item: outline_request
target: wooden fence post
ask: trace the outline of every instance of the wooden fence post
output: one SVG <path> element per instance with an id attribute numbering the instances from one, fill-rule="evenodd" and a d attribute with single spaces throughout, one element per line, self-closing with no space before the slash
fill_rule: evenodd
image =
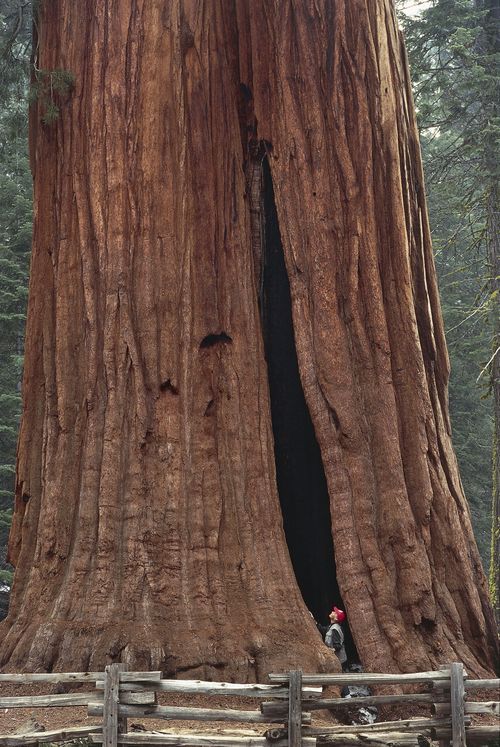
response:
<path id="1" fill-rule="evenodd" d="M 103 743 L 104 747 L 117 747 L 118 741 L 118 734 L 127 728 L 127 720 L 119 717 L 119 693 L 120 681 L 119 683 L 120 672 L 127 669 L 126 665 L 122 664 L 112 664 L 105 667 L 104 680 L 103 724 Z"/>
<path id="2" fill-rule="evenodd" d="M 465 722 L 465 718 L 464 697 L 465 693 L 463 663 L 452 663 L 450 668 L 451 686 L 450 694 L 451 700 L 452 738 L 452 747 L 466 747 Z"/>
<path id="3" fill-rule="evenodd" d="M 118 722 L 118 734 L 123 733 L 127 733 L 128 721 L 126 716 L 120 717 L 119 715 Z M 119 668 L 119 672 L 124 672 L 128 670 L 128 665 L 121 663 L 117 665 Z M 120 704 L 120 686 L 118 683 L 118 711 Z M 155 701 L 156 699 L 156 692 L 155 694 Z"/>
<path id="4" fill-rule="evenodd" d="M 289 747 L 302 747 L 302 670 L 294 670 L 289 673 L 289 708 L 288 731 L 288 743 Z"/>
<path id="5" fill-rule="evenodd" d="M 432 690 L 436 700 L 432 708 L 432 713 L 434 716 L 436 712 L 436 707 L 439 701 L 445 701 L 448 703 L 451 697 L 451 678 L 450 665 L 440 665 L 439 670 L 448 672 L 450 676 L 450 682 L 448 690 L 445 688 L 442 682 L 436 681 L 432 682 Z M 439 739 L 438 742 L 439 747 L 450 747 L 451 740 L 449 739 Z"/>

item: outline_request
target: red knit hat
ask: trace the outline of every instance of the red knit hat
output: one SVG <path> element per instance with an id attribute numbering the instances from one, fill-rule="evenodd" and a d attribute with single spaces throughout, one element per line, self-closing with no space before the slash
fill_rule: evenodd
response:
<path id="1" fill-rule="evenodd" d="M 342 622 L 346 619 L 346 615 L 344 611 L 334 606 L 331 612 L 335 612 L 337 616 L 338 622 Z"/>

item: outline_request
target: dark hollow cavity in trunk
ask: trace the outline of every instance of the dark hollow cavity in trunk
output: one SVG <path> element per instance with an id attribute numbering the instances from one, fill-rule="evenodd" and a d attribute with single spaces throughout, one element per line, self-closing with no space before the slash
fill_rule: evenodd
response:
<path id="1" fill-rule="evenodd" d="M 330 502 L 320 450 L 302 388 L 295 345 L 289 282 L 285 264 L 269 164 L 265 157 L 262 164 L 263 254 L 262 261 L 261 310 L 265 350 L 270 390 L 277 482 L 286 538 L 295 574 L 305 603 L 318 622 L 326 623 L 333 604 L 343 606 L 337 581 L 331 526 Z M 351 659 L 357 658 L 348 627 L 344 624 L 347 648 Z"/>

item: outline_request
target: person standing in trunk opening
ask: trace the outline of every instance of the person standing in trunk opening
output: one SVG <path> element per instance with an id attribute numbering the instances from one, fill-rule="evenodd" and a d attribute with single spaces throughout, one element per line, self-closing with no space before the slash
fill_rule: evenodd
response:
<path id="1" fill-rule="evenodd" d="M 340 624 L 345 620 L 346 616 L 344 611 L 334 606 L 330 614 L 329 613 L 330 624 L 325 635 L 325 644 L 334 650 L 341 664 L 343 672 L 348 669 L 346 652 L 344 642 L 344 635 Z"/>

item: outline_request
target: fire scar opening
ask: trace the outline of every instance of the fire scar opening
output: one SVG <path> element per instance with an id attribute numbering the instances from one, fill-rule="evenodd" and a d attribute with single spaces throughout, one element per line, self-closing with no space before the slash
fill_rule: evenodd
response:
<path id="1" fill-rule="evenodd" d="M 265 155 L 262 160 L 261 189 L 262 233 L 261 248 L 260 306 L 270 391 L 277 481 L 287 543 L 296 577 L 305 603 L 317 621 L 326 623 L 333 604 L 342 605 L 336 574 L 331 526 L 330 502 L 320 450 L 301 383 L 295 343 L 289 282 L 285 264 L 269 163 Z M 347 624 L 345 625 L 346 645 L 351 659 L 357 658 Z"/>

